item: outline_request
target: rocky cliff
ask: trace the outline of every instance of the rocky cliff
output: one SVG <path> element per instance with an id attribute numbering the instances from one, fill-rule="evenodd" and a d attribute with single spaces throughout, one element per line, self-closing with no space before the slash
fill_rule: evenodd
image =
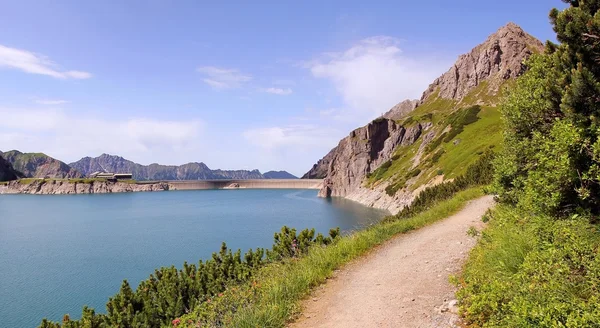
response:
<path id="1" fill-rule="evenodd" d="M 22 173 L 21 173 L 17 171 L 13 168 L 11 163 L 7 161 L 1 156 L 0 157 L 0 182 L 15 180 L 21 177 L 23 177 Z"/>
<path id="2" fill-rule="evenodd" d="M 532 54 L 543 50 L 543 44 L 514 24 L 509 23 L 467 54 L 461 55 L 453 66 L 427 88 L 419 101 L 407 100 L 399 103 L 380 118 L 359 129 L 354 130 L 305 174 L 302 178 L 326 178 L 320 196 L 341 196 L 371 206 L 396 212 L 411 202 L 417 194 L 427 186 L 454 177 L 486 149 L 494 147 L 500 136 L 500 120 L 498 111 L 494 107 L 501 86 L 506 85 L 505 81 L 519 76 L 524 71 L 523 60 Z M 468 131 L 461 134 L 465 124 L 472 124 Z M 466 107 L 481 104 L 483 109 Z M 457 130 L 456 135 L 448 132 Z"/>
<path id="3" fill-rule="evenodd" d="M 190 163 L 178 166 L 172 165 L 162 165 L 158 164 L 142 165 L 123 158 L 123 157 L 105 154 L 98 157 L 85 157 L 80 160 L 69 165 L 87 176 L 95 172 L 132 173 L 135 180 L 145 181 L 168 180 L 196 180 L 219 179 L 261 179 L 265 177 L 257 170 L 212 170 L 202 162 L 198 163 Z"/>
<path id="4" fill-rule="evenodd" d="M 420 101 L 418 100 L 404 100 L 392 108 L 382 116 L 389 119 L 398 120 L 404 117 L 411 112 L 416 108 Z"/>
<path id="5" fill-rule="evenodd" d="M 132 183 L 102 181 L 80 182 L 53 180 L 35 179 L 31 181 L 16 180 L 18 181 L 10 181 L 7 185 L 0 188 L 0 194 L 46 194 L 44 195 L 74 194 L 116 193 L 129 192 L 154 191 L 162 191 L 169 190 L 171 186 L 167 183 L 131 184 Z"/>
<path id="6" fill-rule="evenodd" d="M 22 173 L 25 177 L 32 178 L 79 178 L 83 176 L 80 172 L 63 162 L 42 153 L 23 153 L 16 150 L 0 153 L 0 155 L 10 163 L 14 169 Z"/>
<path id="7" fill-rule="evenodd" d="M 365 126 L 352 131 L 349 136 L 341 140 L 339 144 L 325 156 L 328 168 L 315 168 L 306 174 L 310 176 L 326 171 L 325 185 L 320 192 L 320 196 L 335 196 L 344 197 L 349 195 L 360 188 L 365 177 L 386 161 L 391 159 L 396 145 L 412 145 L 430 125 L 423 125 L 419 123 L 406 128 L 397 124 L 394 120 L 386 119 L 377 119 Z"/>
<path id="8" fill-rule="evenodd" d="M 426 102 L 437 90 L 440 97 L 446 99 L 461 100 L 474 88 L 486 80 L 492 89 L 497 92 L 499 87 L 505 80 L 517 77 L 523 73 L 524 69 L 523 61 L 532 54 L 542 52 L 544 47 L 540 41 L 522 30 L 519 26 L 513 23 L 509 23 L 490 36 L 485 42 L 477 46 L 467 54 L 461 55 L 453 66 L 445 73 L 434 81 L 422 95 L 421 102 Z"/>

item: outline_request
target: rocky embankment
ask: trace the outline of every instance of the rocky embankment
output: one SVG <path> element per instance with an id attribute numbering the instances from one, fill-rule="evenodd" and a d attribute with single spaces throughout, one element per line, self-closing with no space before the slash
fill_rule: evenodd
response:
<path id="1" fill-rule="evenodd" d="M 18 180 L 12 181 L 5 185 L 0 187 L 0 194 L 49 194 L 53 195 L 68 194 L 85 194 L 108 193 L 138 192 L 145 191 L 165 191 L 170 189 L 169 184 L 163 182 L 147 184 L 140 184 L 120 182 L 99 181 L 87 182 L 77 182 L 50 180 L 46 180 L 38 179 L 27 183 Z"/>

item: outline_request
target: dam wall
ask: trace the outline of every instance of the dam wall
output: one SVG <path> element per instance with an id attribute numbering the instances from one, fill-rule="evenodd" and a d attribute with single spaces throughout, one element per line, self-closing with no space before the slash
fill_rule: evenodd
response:
<path id="1" fill-rule="evenodd" d="M 171 181 L 162 181 L 169 184 L 169 190 L 194 190 L 217 189 L 321 189 L 323 183 L 323 179 L 251 179 L 247 180 L 193 180 Z"/>

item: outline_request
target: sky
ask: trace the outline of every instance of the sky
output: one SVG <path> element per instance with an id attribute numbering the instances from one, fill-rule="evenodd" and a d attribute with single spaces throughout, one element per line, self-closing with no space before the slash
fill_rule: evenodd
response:
<path id="1" fill-rule="evenodd" d="M 514 22 L 541 41 L 555 38 L 547 16 L 551 8 L 564 6 L 561 1 L 523 0 L 491 1 L 437 0 L 425 1 L 217 1 L 10 1 L 0 0 L 0 151 L 15 149 L 25 152 L 43 152 L 68 163 L 86 156 L 98 156 L 103 153 L 118 155 L 142 164 L 158 163 L 176 165 L 191 162 L 203 162 L 213 169 L 236 169 L 285 170 L 301 176 L 352 130 L 366 124 L 402 100 L 419 98 L 429 84 L 448 69 L 460 54 L 467 52 L 508 22 Z"/>

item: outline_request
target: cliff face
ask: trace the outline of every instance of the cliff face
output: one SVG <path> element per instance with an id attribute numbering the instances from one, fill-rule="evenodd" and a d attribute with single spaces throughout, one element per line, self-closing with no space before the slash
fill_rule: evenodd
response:
<path id="1" fill-rule="evenodd" d="M 323 188 L 320 193 L 321 196 L 337 196 L 344 197 L 361 187 L 362 182 L 367 175 L 392 157 L 396 145 L 412 145 L 420 136 L 425 128 L 430 126 L 424 126 L 419 123 L 407 128 L 398 125 L 394 120 L 386 119 L 377 119 L 365 126 L 352 131 L 349 136 L 345 138 L 308 172 L 305 176 L 317 178 L 323 172 L 327 172 Z"/>
<path id="2" fill-rule="evenodd" d="M 12 150 L 1 154 L 12 166 L 16 170 L 22 173 L 25 177 L 34 178 L 79 178 L 83 176 L 80 172 L 70 167 L 65 163 L 42 153 L 22 153 L 16 150 Z"/>
<path id="3" fill-rule="evenodd" d="M 532 54 L 542 52 L 544 47 L 540 41 L 523 31 L 520 27 L 513 23 L 509 23 L 490 36 L 485 42 L 474 48 L 471 52 L 461 55 L 453 66 L 445 73 L 433 82 L 422 95 L 421 102 L 425 101 L 438 90 L 440 98 L 458 100 L 466 96 L 470 91 L 484 81 L 488 81 L 491 87 L 497 89 L 504 80 L 517 77 L 522 74 L 524 70 L 523 61 Z"/>
<path id="4" fill-rule="evenodd" d="M 366 205 L 389 210 L 394 213 L 410 203 L 426 186 L 442 182 L 446 178 L 452 178 L 462 169 L 466 168 L 485 149 L 493 148 L 500 137 L 500 121 L 498 112 L 495 108 L 498 92 L 503 83 L 524 73 L 523 61 L 533 53 L 544 51 L 542 43 L 526 33 L 516 25 L 511 23 L 503 27 L 467 54 L 461 55 L 452 67 L 429 86 L 419 101 L 406 100 L 393 107 L 384 116 L 361 128 L 355 130 L 312 167 L 302 178 L 324 178 L 324 188 L 319 192 L 321 196 L 340 196 L 360 202 Z M 449 139 L 448 134 L 469 111 L 466 107 L 480 104 L 484 109 L 475 113 L 476 119 L 466 124 L 480 125 L 474 131 L 485 131 L 486 135 L 470 136 L 471 140 L 461 140 L 462 135 Z M 477 122 L 481 116 L 487 119 L 481 123 Z M 367 179 L 371 174 L 376 177 Z"/>
<path id="5" fill-rule="evenodd" d="M 86 157 L 69 165 L 87 176 L 95 172 L 132 173 L 135 180 L 197 180 L 220 179 L 261 179 L 265 177 L 257 170 L 212 170 L 203 163 L 190 163 L 178 166 L 170 165 L 161 165 L 156 163 L 145 166 L 114 155 L 103 154 L 96 158 Z"/>
<path id="6" fill-rule="evenodd" d="M 139 184 L 132 184 L 120 182 L 96 181 L 89 183 L 75 183 L 66 181 L 46 180 L 41 179 L 34 180 L 29 183 L 24 183 L 20 181 L 11 181 L 4 188 L 0 189 L 0 193 L 13 194 L 52 194 L 56 195 L 65 194 L 83 194 L 106 193 L 139 192 L 142 191 L 162 191 L 169 190 L 169 185 L 165 183 Z"/>
<path id="7" fill-rule="evenodd" d="M 10 162 L 6 161 L 1 155 L 0 157 L 0 182 L 15 180 L 21 177 L 22 177 L 22 173 L 18 172 L 19 171 L 14 170 Z"/>

